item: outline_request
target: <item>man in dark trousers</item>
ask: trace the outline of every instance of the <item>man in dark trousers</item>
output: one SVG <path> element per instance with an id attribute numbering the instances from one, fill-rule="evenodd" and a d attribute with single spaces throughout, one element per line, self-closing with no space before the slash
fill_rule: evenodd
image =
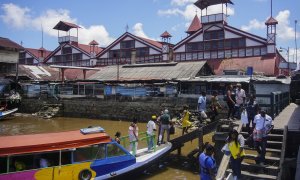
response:
<path id="1" fill-rule="evenodd" d="M 213 157 L 214 150 L 214 146 L 207 144 L 205 148 L 205 152 L 201 153 L 199 157 L 200 170 L 200 174 L 201 180 L 215 180 L 216 178 L 217 168 L 215 159 Z"/>
<path id="2" fill-rule="evenodd" d="M 170 137 L 169 131 L 170 125 L 170 121 L 171 119 L 169 113 L 168 115 L 169 111 L 166 109 L 165 108 L 164 113 L 160 118 L 161 128 L 160 127 L 159 143 L 158 142 L 159 146 L 162 142 L 163 143 L 164 132 L 166 131 L 167 133 L 167 141 L 169 141 Z"/>

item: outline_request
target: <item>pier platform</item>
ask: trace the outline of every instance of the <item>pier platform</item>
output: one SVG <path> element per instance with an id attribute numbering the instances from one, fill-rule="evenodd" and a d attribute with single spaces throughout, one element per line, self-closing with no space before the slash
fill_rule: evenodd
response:
<path id="1" fill-rule="evenodd" d="M 288 125 L 288 130 L 291 131 L 299 131 L 300 129 L 300 106 L 294 103 L 291 103 L 276 117 L 275 118 L 273 122 L 274 124 L 274 129 L 284 129 L 284 125 Z"/>

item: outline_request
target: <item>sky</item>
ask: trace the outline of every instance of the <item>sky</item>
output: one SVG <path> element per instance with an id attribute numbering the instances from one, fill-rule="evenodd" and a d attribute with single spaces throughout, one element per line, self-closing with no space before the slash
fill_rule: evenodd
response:
<path id="1" fill-rule="evenodd" d="M 168 31 L 172 36 L 171 43 L 176 44 L 188 35 L 185 33 L 196 13 L 200 18 L 202 11 L 193 4 L 196 0 L 87 0 L 89 1 L 77 0 L 1 0 L 0 5 L 0 37 L 6 37 L 22 45 L 27 48 L 37 48 L 43 47 L 49 50 L 53 50 L 58 47 L 58 32 L 52 28 L 61 20 L 77 24 L 81 27 L 78 33 L 80 43 L 86 44 L 95 39 L 101 47 L 105 47 L 109 45 L 127 31 L 135 35 L 142 37 L 160 41 L 160 36 L 164 31 Z M 272 15 L 279 23 L 277 26 L 277 48 L 283 47 L 282 55 L 286 57 L 289 49 L 289 57 L 290 61 L 296 61 L 296 54 L 295 47 L 297 46 L 298 63 L 300 59 L 300 0 L 273 0 L 273 6 Z M 267 31 L 265 22 L 271 15 L 271 0 L 231 0 L 235 5 L 228 5 L 228 25 L 248 32 L 261 37 L 266 38 Z M 221 5 L 208 7 L 207 14 L 221 13 Z M 70 34 L 77 34 L 76 30 L 72 30 Z M 202 14 L 205 15 L 207 11 L 203 10 Z M 60 31 L 60 35 L 65 34 Z"/>

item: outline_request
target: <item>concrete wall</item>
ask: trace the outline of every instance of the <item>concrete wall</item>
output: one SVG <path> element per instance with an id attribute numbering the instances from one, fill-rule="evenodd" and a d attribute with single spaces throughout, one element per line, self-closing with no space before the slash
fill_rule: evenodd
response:
<path id="1" fill-rule="evenodd" d="M 178 112 L 182 110 L 183 105 L 188 104 L 191 110 L 196 110 L 197 99 L 193 98 L 176 98 L 172 97 L 168 98 L 156 97 L 145 97 L 147 98 L 131 99 L 126 98 L 113 99 L 115 98 L 109 99 L 63 99 L 59 101 L 63 104 L 63 110 L 59 113 L 63 116 L 68 117 L 79 117 L 100 119 L 117 120 L 131 120 L 135 117 L 140 121 L 146 121 L 150 119 L 153 114 L 159 114 L 164 108 L 168 108 L 170 112 L 171 116 L 175 116 Z M 21 107 L 20 108 L 20 112 L 27 113 L 34 113 L 38 112 L 45 103 L 51 104 L 52 103 L 58 103 L 58 102 L 54 102 L 38 100 L 34 99 L 22 99 Z"/>

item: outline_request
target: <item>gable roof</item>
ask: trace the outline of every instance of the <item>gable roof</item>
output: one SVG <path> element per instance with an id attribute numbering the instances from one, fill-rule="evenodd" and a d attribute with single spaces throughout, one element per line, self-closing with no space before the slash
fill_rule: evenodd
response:
<path id="1" fill-rule="evenodd" d="M 43 48 L 37 49 L 29 48 L 25 48 L 25 51 L 35 58 L 36 59 L 38 60 L 41 56 L 40 57 L 41 53 L 40 55 L 39 51 L 44 51 L 44 58 L 45 58 L 50 54 L 51 54 L 52 51 L 49 51 Z"/>
<path id="2" fill-rule="evenodd" d="M 191 33 L 193 33 L 197 31 L 202 28 L 202 24 L 201 24 L 200 20 L 196 14 L 190 25 L 187 31 L 186 32 L 190 34 Z"/>
<path id="3" fill-rule="evenodd" d="M 246 37 L 255 41 L 257 41 L 265 44 L 267 40 L 264 38 L 257 36 L 233 27 L 226 24 L 224 26 L 225 30 L 242 36 L 246 36 Z M 191 40 L 200 34 L 203 33 L 203 27 L 193 34 L 189 36 L 188 36 L 176 44 L 173 49 L 175 50 Z"/>
<path id="4" fill-rule="evenodd" d="M 164 38 L 168 38 L 173 36 L 168 32 L 166 30 L 164 33 L 160 35 L 160 37 Z"/>
<path id="5" fill-rule="evenodd" d="M 79 28 L 81 27 L 75 24 L 63 21 L 59 21 L 58 24 L 57 23 L 53 29 L 65 31 L 68 31 L 73 28 Z"/>
<path id="6" fill-rule="evenodd" d="M 102 55 L 107 52 L 113 47 L 127 37 L 130 37 L 141 43 L 151 47 L 159 51 L 163 51 L 161 50 L 162 48 L 162 43 L 158 41 L 155 41 L 150 39 L 144 38 L 137 36 L 134 35 L 128 32 L 126 32 L 122 35 L 107 47 L 96 56 L 98 57 Z"/>
<path id="7" fill-rule="evenodd" d="M 278 21 L 272 17 L 271 17 L 264 23 L 267 25 L 273 25 L 278 24 Z"/>
<path id="8" fill-rule="evenodd" d="M 173 80 L 181 78 L 192 78 L 198 75 L 199 72 L 203 67 L 206 63 L 206 61 L 199 61 L 197 62 L 165 63 L 138 64 L 132 65 L 124 65 L 119 67 L 119 80 L 123 81 L 146 80 Z M 117 72 L 118 66 L 110 66 L 102 67 L 101 70 L 95 73 L 88 78 L 90 80 L 109 81 L 113 81 L 117 80 Z"/>
<path id="9" fill-rule="evenodd" d="M 76 49 L 80 51 L 88 56 L 90 56 L 90 45 L 80 44 L 81 43 L 76 44 L 70 43 L 63 43 L 65 44 L 61 44 L 45 58 L 44 63 L 45 63 L 55 54 L 62 48 L 67 45 L 71 46 L 71 47 Z M 97 46 L 95 46 L 95 48 L 96 54 L 101 52 L 103 49 Z"/>
<path id="10" fill-rule="evenodd" d="M 20 50 L 24 49 L 24 48 L 15 42 L 7 38 L 1 37 L 0 38 L 0 47 L 6 48 L 10 48 L 18 50 Z"/>

